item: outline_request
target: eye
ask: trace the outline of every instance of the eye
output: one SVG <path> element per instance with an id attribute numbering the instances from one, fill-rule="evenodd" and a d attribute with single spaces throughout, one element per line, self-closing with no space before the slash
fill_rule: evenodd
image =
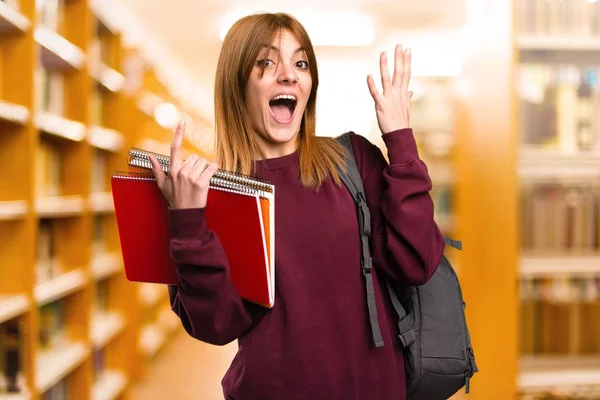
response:
<path id="1" fill-rule="evenodd" d="M 296 64 L 297 67 L 303 69 L 308 69 L 308 62 L 306 61 L 298 61 Z"/>
<path id="2" fill-rule="evenodd" d="M 272 60 L 265 58 L 266 59 L 261 59 L 256 62 L 258 66 L 263 67 L 268 67 L 274 65 L 274 63 Z"/>

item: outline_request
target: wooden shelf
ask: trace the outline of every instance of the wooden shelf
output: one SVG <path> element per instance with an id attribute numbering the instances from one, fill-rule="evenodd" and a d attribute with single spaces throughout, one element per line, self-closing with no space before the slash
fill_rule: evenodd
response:
<path id="1" fill-rule="evenodd" d="M 568 21 L 563 21 L 564 11 L 560 2 L 536 2 L 529 7 L 524 2 L 514 3 L 506 36 L 512 37 L 506 47 L 512 53 L 500 69 L 510 78 L 510 102 L 500 105 L 505 110 L 510 107 L 511 139 L 517 146 L 494 149 L 510 160 L 516 159 L 516 172 L 512 165 L 505 176 L 483 172 L 495 182 L 506 180 L 517 181 L 516 191 L 498 194 L 502 201 L 516 204 L 517 214 L 498 213 L 479 223 L 487 225 L 491 219 L 500 218 L 515 221 L 519 227 L 513 237 L 543 243 L 547 246 L 510 246 L 508 252 L 518 249 L 516 298 L 520 303 L 512 306 L 511 316 L 517 328 L 503 334 L 517 337 L 516 347 L 512 342 L 509 350 L 521 356 L 516 369 L 508 368 L 515 377 L 516 389 L 509 398 L 523 399 L 546 398 L 596 398 L 600 390 L 600 354 L 596 345 L 598 311 L 596 302 L 594 278 L 600 275 L 600 253 L 595 250 L 597 241 L 587 224 L 597 210 L 595 187 L 600 183 L 600 145 L 587 150 L 578 148 L 579 128 L 586 116 L 578 112 L 585 104 L 584 86 L 589 85 L 590 96 L 597 96 L 597 88 L 590 67 L 598 64 L 600 57 L 600 36 L 583 36 L 583 32 L 591 32 L 598 23 L 587 18 L 599 9 L 594 0 L 580 2 L 582 13 L 572 14 Z M 575 245 L 562 249 L 559 236 L 564 233 Z M 481 362 L 482 371 L 496 364 L 505 370 L 507 366 L 498 364 L 498 357 L 489 358 L 487 367 Z M 588 356 L 551 355 L 556 352 L 587 353 L 596 351 Z M 494 288 L 493 296 L 501 296 L 509 290 Z M 530 352 L 534 349 L 544 354 L 522 356 L 520 352 Z M 580 236 L 587 242 L 589 236 L 593 243 L 579 245 Z M 495 379 L 500 372 L 496 370 L 486 376 Z M 513 273 L 513 266 L 507 266 L 502 273 Z M 563 210 L 568 216 L 564 223 L 559 217 Z M 549 115 L 547 105 L 555 108 Z M 524 34 L 520 32 L 540 32 L 540 34 Z M 592 201 L 588 210 L 587 195 Z M 489 94 L 488 101 L 497 96 Z M 571 192 L 585 194 L 570 196 Z M 558 133 L 551 139 L 552 132 Z"/>
<path id="2" fill-rule="evenodd" d="M 154 118 L 154 112 L 157 106 L 165 101 L 159 96 L 149 91 L 146 91 L 139 96 L 137 102 L 138 109 L 148 116 Z"/>
<path id="3" fill-rule="evenodd" d="M 55 278 L 36 286 L 34 292 L 35 299 L 40 306 L 63 298 L 79 290 L 88 283 L 88 278 L 83 269 L 77 269 L 66 273 L 65 273 Z"/>
<path id="4" fill-rule="evenodd" d="M 122 261 L 120 253 L 116 253 L 112 254 L 105 254 L 93 257 L 91 268 L 95 280 L 101 280 L 115 275 L 123 271 L 122 266 Z"/>
<path id="5" fill-rule="evenodd" d="M 122 20 L 118 18 L 115 18 L 115 14 L 120 10 L 113 10 L 109 7 L 107 7 L 103 0 L 89 0 L 89 6 L 90 10 L 94 16 L 104 26 L 115 35 L 117 35 L 121 33 Z"/>
<path id="6" fill-rule="evenodd" d="M 167 288 L 162 285 L 153 284 L 149 283 L 142 283 L 139 289 L 139 294 L 140 300 L 147 308 L 154 307 L 162 299 L 166 296 L 167 292 Z"/>
<path id="7" fill-rule="evenodd" d="M 123 331 L 126 325 L 125 320 L 119 313 L 97 313 L 92 317 L 90 342 L 96 347 L 103 347 Z"/>
<path id="8" fill-rule="evenodd" d="M 518 385 L 521 390 L 526 391 L 533 391 L 551 387 L 555 388 L 581 385 L 585 386 L 600 385 L 600 357 L 524 357 L 521 361 L 521 369 L 518 380 Z"/>
<path id="9" fill-rule="evenodd" d="M 87 130 L 85 125 L 79 122 L 75 121 L 47 112 L 41 111 L 36 114 L 35 119 L 35 124 L 38 129 L 44 133 L 67 140 L 76 141 L 82 141 L 86 136 Z"/>
<path id="10" fill-rule="evenodd" d="M 533 147 L 522 147 L 519 153 L 519 174 L 522 180 L 526 181 L 530 180 L 537 181 L 563 179 L 583 178 L 584 179 L 600 177 L 600 151 L 581 152 L 571 151 L 571 152 L 552 149 L 545 149 Z"/>
<path id="11" fill-rule="evenodd" d="M 127 388 L 128 381 L 125 375 L 116 371 L 105 371 L 94 384 L 92 395 L 92 400 L 110 400 L 117 399 L 120 394 Z"/>
<path id="12" fill-rule="evenodd" d="M 43 26 L 38 26 L 35 30 L 35 39 L 42 49 L 41 54 L 42 62 L 47 68 L 55 70 L 80 70 L 84 65 L 86 58 L 82 50 L 55 32 Z"/>
<path id="13" fill-rule="evenodd" d="M 122 134 L 116 130 L 105 128 L 98 126 L 93 126 L 89 129 L 88 136 L 88 142 L 93 146 L 97 148 L 112 152 L 117 152 L 123 149 L 125 140 Z"/>
<path id="14" fill-rule="evenodd" d="M 99 192 L 90 194 L 89 201 L 89 206 L 92 211 L 98 213 L 106 212 L 110 212 L 114 211 L 114 204 L 112 194 L 112 192 Z"/>
<path id="15" fill-rule="evenodd" d="M 39 392 L 45 392 L 64 378 L 82 363 L 89 355 L 89 350 L 84 343 L 77 342 L 61 345 L 49 350 L 39 351 L 36 368 L 37 370 L 36 375 L 37 377 L 36 386 Z"/>
<path id="16" fill-rule="evenodd" d="M 32 398 L 30 394 L 26 393 L 17 393 L 15 394 L 0 394 L 0 400 L 29 400 Z"/>
<path id="17" fill-rule="evenodd" d="M 28 211 L 27 202 L 23 200 L 19 200 L 15 201 L 0 201 L 0 221 L 5 220 L 11 220 L 20 218 L 25 217 Z"/>
<path id="18" fill-rule="evenodd" d="M 123 87 L 125 83 L 125 79 L 123 75 L 114 69 L 113 69 L 101 63 L 96 66 L 90 67 L 90 73 L 93 78 L 104 88 L 109 91 L 114 92 L 119 92 Z"/>
<path id="19" fill-rule="evenodd" d="M 4 33 L 11 32 L 26 32 L 30 28 L 31 24 L 28 18 L 15 9 L 4 2 L 0 2 L 0 32 Z"/>
<path id="20" fill-rule="evenodd" d="M 594 37 L 562 36 L 545 36 L 521 35 L 517 37 L 517 45 L 520 50 L 535 50 L 558 51 L 600 51 L 600 37 Z"/>
<path id="21" fill-rule="evenodd" d="M 59 196 L 55 197 L 38 198 L 35 203 L 36 211 L 39 217 L 60 217 L 77 215 L 83 212 L 85 203 L 83 196 Z"/>
<path id="22" fill-rule="evenodd" d="M 0 100 L 0 120 L 21 125 L 26 124 L 29 120 L 30 116 L 29 111 L 25 106 L 9 102 L 8 101 Z M 0 2 L 0 9 L 5 3 Z"/>
<path id="23" fill-rule="evenodd" d="M 160 308 L 169 305 L 165 285 L 147 288 L 138 293 L 139 284 L 129 282 L 125 276 L 110 184 L 112 171 L 127 169 L 127 146 L 149 143 L 162 149 L 170 146 L 173 131 L 156 124 L 153 107 L 148 118 L 138 110 L 137 100 L 143 97 L 157 105 L 167 100 L 195 121 L 201 118 L 193 104 L 182 102 L 180 96 L 161 80 L 155 63 L 141 43 L 123 43 L 134 31 L 120 22 L 119 8 L 102 0 L 75 0 L 41 3 L 35 0 L 20 0 L 18 8 L 0 0 L 0 31 L 4 34 L 0 80 L 0 159 L 19 175 L 10 172 L 0 186 L 0 238 L 3 245 L 0 258 L 0 324 L 18 318 L 23 349 L 19 362 L 24 380 L 29 383 L 30 394 L 0 395 L 0 400 L 40 399 L 51 386 L 67 376 L 67 398 L 105 400 L 127 397 L 129 386 L 144 375 L 151 358 L 181 322 L 164 310 L 158 317 Z M 54 301 L 60 308 L 64 337 L 74 341 L 48 351 L 41 348 L 37 333 L 52 326 Z M 94 382 L 92 350 L 96 347 L 102 347 L 108 371 Z M 97 303 L 103 302 L 110 314 L 95 314 Z M 193 143 L 188 140 L 183 143 L 184 151 L 189 152 Z M 144 326 L 151 313 L 153 327 Z M 141 67 L 132 69 L 130 61 Z M 213 132 L 207 123 L 203 128 Z"/>
<path id="24" fill-rule="evenodd" d="M 521 259 L 520 272 L 522 276 L 549 276 L 572 275 L 581 275 L 600 274 L 600 256 L 573 256 L 551 257 L 542 257 L 526 256 Z"/>
<path id="25" fill-rule="evenodd" d="M 13 318 L 21 315 L 29 311 L 31 304 L 27 295 L 23 294 L 19 295 L 14 295 L 10 296 L 8 295 L 0 296 L 0 324 L 5 322 Z"/>
<path id="26" fill-rule="evenodd" d="M 140 336 L 139 343 L 140 349 L 146 357 L 151 358 L 155 356 L 160 350 L 164 344 L 166 340 L 166 335 L 164 330 L 158 325 L 148 325 L 142 329 Z"/>

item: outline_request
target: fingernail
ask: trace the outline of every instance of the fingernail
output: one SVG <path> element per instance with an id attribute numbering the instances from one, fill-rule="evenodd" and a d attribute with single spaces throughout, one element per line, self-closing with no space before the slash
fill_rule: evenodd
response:
<path id="1" fill-rule="evenodd" d="M 409 48 L 407 48 L 406 51 L 409 56 L 411 52 L 411 49 Z"/>

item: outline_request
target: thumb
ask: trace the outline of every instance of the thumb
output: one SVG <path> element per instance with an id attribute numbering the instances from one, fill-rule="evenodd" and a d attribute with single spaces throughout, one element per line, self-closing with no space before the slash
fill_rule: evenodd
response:
<path id="1" fill-rule="evenodd" d="M 148 156 L 152 165 L 152 170 L 157 181 L 159 187 L 162 188 L 164 184 L 166 177 L 166 175 L 161 166 L 159 162 L 155 157 L 154 155 L 150 154 Z"/>

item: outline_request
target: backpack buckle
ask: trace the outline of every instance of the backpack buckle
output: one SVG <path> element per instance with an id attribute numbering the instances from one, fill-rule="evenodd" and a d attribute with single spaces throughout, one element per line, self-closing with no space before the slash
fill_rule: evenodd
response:
<path id="1" fill-rule="evenodd" d="M 371 274 L 372 264 L 372 258 L 370 257 L 365 258 L 367 259 L 363 258 L 361 260 L 361 269 L 364 277 L 365 276 Z"/>
<path id="2" fill-rule="evenodd" d="M 411 329 L 398 335 L 399 338 L 404 349 L 405 348 L 406 348 L 412 344 L 416 339 L 415 334 L 413 329 Z"/>

